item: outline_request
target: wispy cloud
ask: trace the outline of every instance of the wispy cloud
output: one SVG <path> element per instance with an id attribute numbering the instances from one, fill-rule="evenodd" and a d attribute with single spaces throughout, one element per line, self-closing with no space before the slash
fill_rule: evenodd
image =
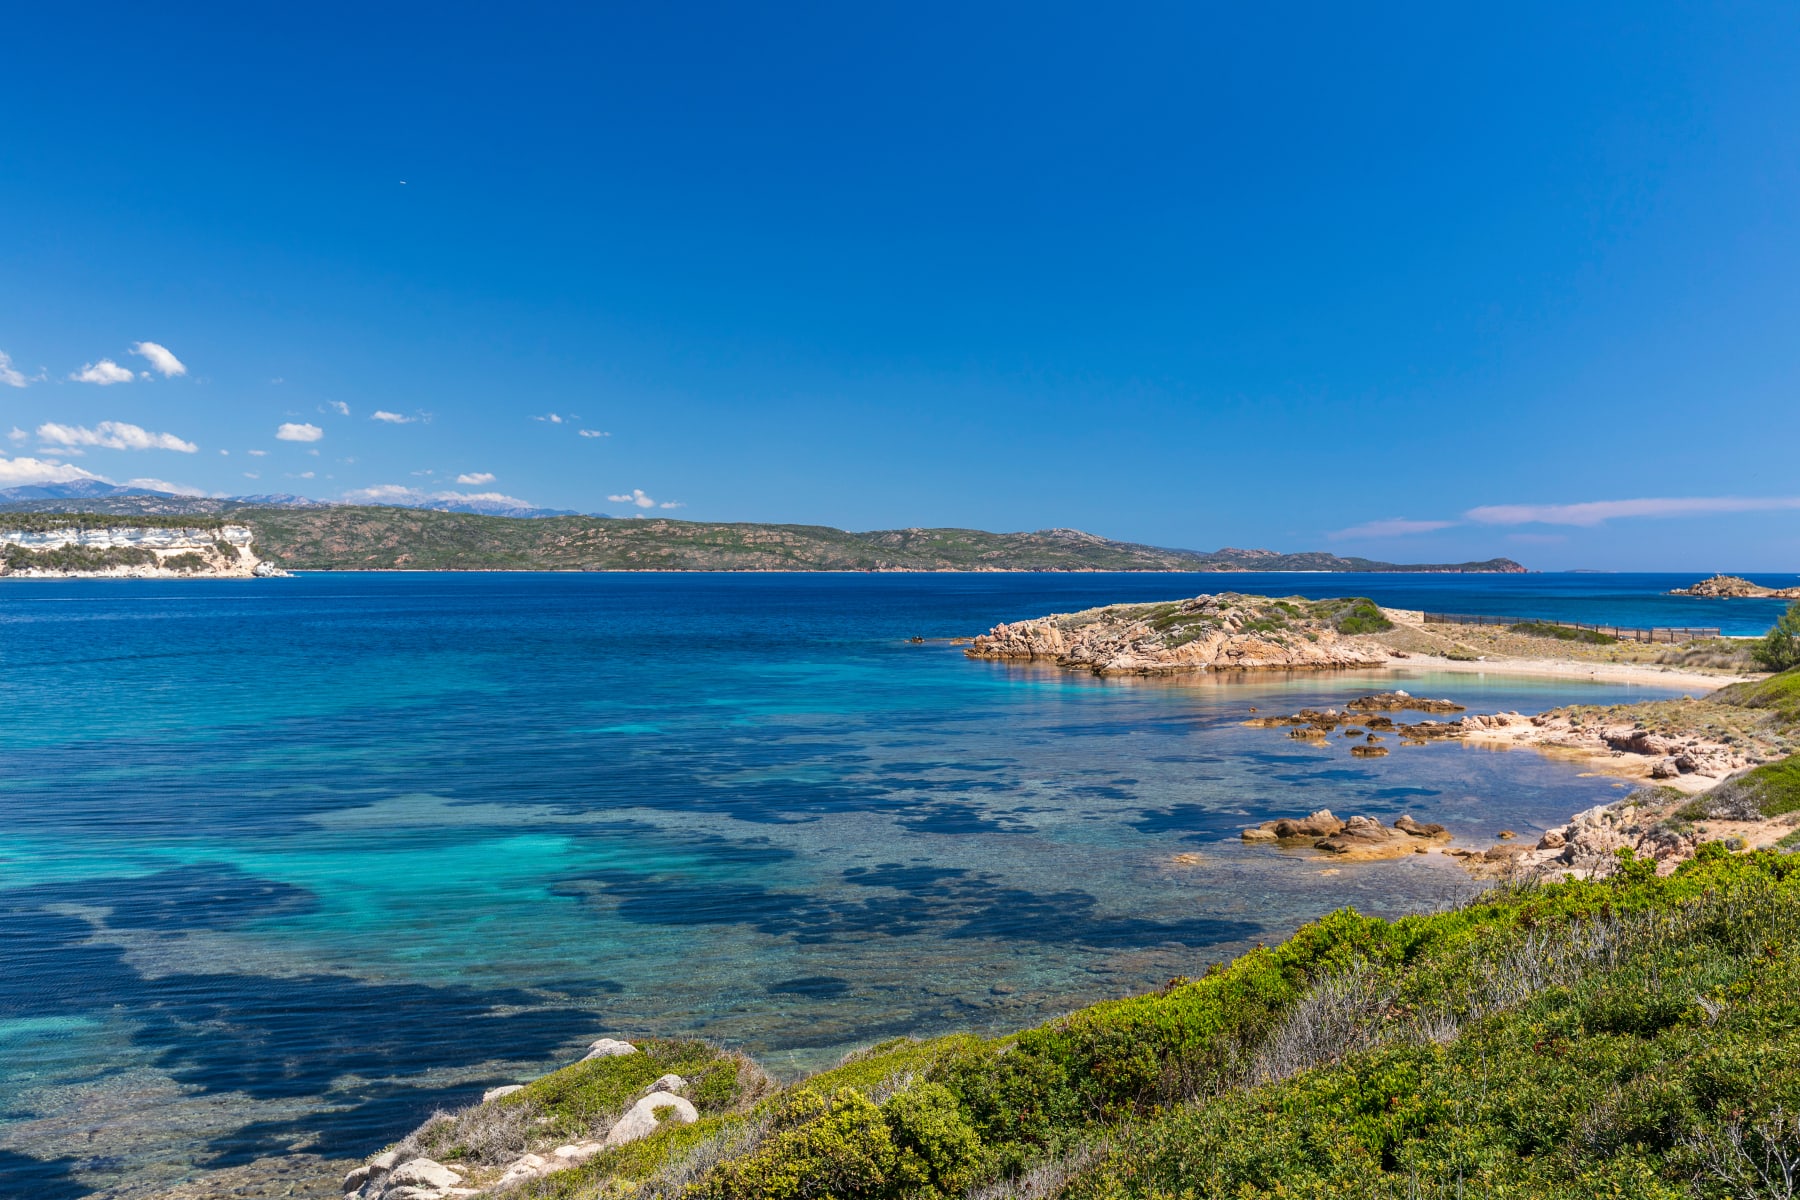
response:
<path id="1" fill-rule="evenodd" d="M 12 365 L 12 360 L 7 353 L 0 351 L 0 385 L 16 388 L 25 388 L 29 382 L 25 376 Z"/>
<path id="2" fill-rule="evenodd" d="M 246 452 L 249 456 L 262 457 L 267 455 L 267 451 L 262 449 L 251 449 Z"/>
<path id="3" fill-rule="evenodd" d="M 132 344 L 131 349 L 132 353 L 148 360 L 153 368 L 166 378 L 186 375 L 188 369 L 174 354 L 165 347 L 157 343 L 145 341 Z"/>
<path id="4" fill-rule="evenodd" d="M 149 450 L 156 449 L 192 453 L 197 451 L 197 445 L 172 434 L 150 432 L 134 424 L 104 420 L 95 427 L 71 426 L 50 422 L 40 424 L 35 435 L 44 443 L 66 448 L 79 447 L 93 447 L 118 450 Z"/>
<path id="5" fill-rule="evenodd" d="M 14 426 L 7 435 L 10 440 L 16 443 L 21 443 L 27 440 L 30 435 L 22 428 Z"/>
<path id="6" fill-rule="evenodd" d="M 349 406 L 346 402 L 338 401 L 327 401 L 325 407 L 345 416 L 349 416 L 351 411 Z"/>
<path id="7" fill-rule="evenodd" d="M 578 430 L 579 436 L 586 438 L 606 438 L 612 435 L 608 432 L 585 428 Z"/>
<path id="8" fill-rule="evenodd" d="M 552 412 L 547 414 L 533 416 L 532 419 L 536 421 L 557 424 L 563 424 L 567 418 L 560 414 Z"/>
<path id="9" fill-rule="evenodd" d="M 418 418 L 394 412 L 383 410 L 377 410 L 371 414 L 370 420 L 393 424 L 406 424 L 415 422 Z"/>
<path id="10" fill-rule="evenodd" d="M 1333 540 L 1366 539 L 1381 539 L 1433 532 L 1454 526 L 1457 522 L 1445 520 L 1418 520 L 1402 518 L 1391 518 L 1368 522 L 1330 533 L 1326 536 Z"/>
<path id="11" fill-rule="evenodd" d="M 278 440 L 307 443 L 319 441 L 324 436 L 324 432 L 320 427 L 307 423 L 282 423 L 275 434 Z"/>
<path id="12" fill-rule="evenodd" d="M 10 487 L 52 483 L 65 483 L 83 480 L 97 480 L 104 481 L 103 477 L 69 464 L 43 460 L 31 457 L 0 458 L 0 486 Z"/>
<path id="13" fill-rule="evenodd" d="M 1492 525 L 1545 524 L 1591 527 L 1619 518 L 1674 518 L 1713 514 L 1790 510 L 1800 509 L 1800 497 L 1727 497 L 1648 498 L 1625 500 L 1596 501 L 1572 504 L 1481 506 L 1464 514 L 1469 521 Z"/>
<path id="14" fill-rule="evenodd" d="M 456 477 L 457 484 L 477 486 L 494 482 L 497 477 L 491 472 L 470 472 L 461 474 Z"/>
<path id="15" fill-rule="evenodd" d="M 102 358 L 98 362 L 85 365 L 80 371 L 72 373 L 69 377 L 72 381 L 95 384 L 101 386 L 109 386 L 114 384 L 131 382 L 134 378 L 132 371 L 117 364 L 109 359 Z"/>

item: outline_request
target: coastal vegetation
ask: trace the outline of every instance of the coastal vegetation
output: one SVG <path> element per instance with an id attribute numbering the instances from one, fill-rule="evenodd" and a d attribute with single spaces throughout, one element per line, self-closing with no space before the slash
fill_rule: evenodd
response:
<path id="1" fill-rule="evenodd" d="M 133 514 L 128 521 L 107 513 L 61 511 L 53 509 L 44 511 L 0 511 L 0 532 L 9 531 L 39 533 L 68 529 L 83 530 L 114 528 L 127 525 L 134 528 L 217 530 L 232 522 L 217 514 Z"/>
<path id="2" fill-rule="evenodd" d="M 39 549 L 0 543 L 0 565 L 10 572 L 32 571 L 57 572 L 96 572 L 122 568 L 156 566 L 158 559 L 153 551 L 139 546 L 120 546 L 98 547 L 75 544 Z"/>
<path id="3" fill-rule="evenodd" d="M 1508 626 L 1512 632 L 1535 637 L 1546 637 L 1568 642 L 1581 642 L 1593 645 L 1615 645 L 1619 638 L 1594 630 L 1574 627 L 1547 622 L 1518 622 Z"/>
<path id="4" fill-rule="evenodd" d="M 965 1035 L 881 1043 L 820 1074 L 778 1088 L 738 1056 L 697 1043 L 639 1042 L 639 1054 L 588 1060 L 460 1113 L 439 1115 L 383 1161 L 430 1150 L 477 1188 L 494 1188 L 508 1159 L 560 1137 L 596 1136 L 642 1095 L 656 1073 L 679 1067 L 698 1120 L 666 1123 L 646 1137 L 511 1185 L 506 1196 L 584 1200 L 629 1196 L 712 1200 L 949 1200 L 960 1197 L 1113 1200 L 1498 1196 L 1712 1200 L 1780 1194 L 1780 1170 L 1800 1157 L 1800 872 L 1800 858 L 1768 850 L 1739 856 L 1712 842 L 1669 875 L 1625 851 L 1607 879 L 1506 884 L 1452 910 L 1386 921 L 1341 909 L 1289 937 L 1146 995 L 1096 1005 L 1034 1029 L 991 1040 Z"/>
<path id="5" fill-rule="evenodd" d="M 1790 606 L 1753 652 L 1759 664 L 1772 671 L 1783 671 L 1800 665 L 1800 599 Z"/>

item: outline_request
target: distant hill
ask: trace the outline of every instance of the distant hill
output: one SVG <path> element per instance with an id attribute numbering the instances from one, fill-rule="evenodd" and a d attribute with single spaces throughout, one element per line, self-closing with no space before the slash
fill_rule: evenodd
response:
<path id="1" fill-rule="evenodd" d="M 293 496 L 195 498 L 143 492 L 66 498 L 0 494 L 0 512 L 38 514 L 77 511 L 122 521 L 132 517 L 225 516 L 254 530 L 258 555 L 285 568 L 307 570 L 672 570 L 1065 571 L 1286 571 L 1519 572 L 1525 569 L 1508 558 L 1461 564 L 1393 564 L 1316 552 L 1292 554 L 1230 548 L 1209 553 L 1114 541 L 1072 529 L 999 534 L 965 529 L 911 529 L 853 533 L 822 526 L 703 522 L 587 516 L 498 516 L 404 507 L 335 505 Z"/>

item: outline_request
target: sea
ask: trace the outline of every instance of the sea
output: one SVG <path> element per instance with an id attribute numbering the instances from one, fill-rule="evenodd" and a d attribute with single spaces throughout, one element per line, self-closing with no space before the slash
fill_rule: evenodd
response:
<path id="1" fill-rule="evenodd" d="M 369 1155 L 431 1114 L 572 1061 L 594 1037 L 699 1036 L 750 1052 L 778 1074 L 797 1075 L 881 1039 L 964 1030 L 995 1034 L 1194 974 L 1340 906 L 1388 916 L 1455 903 L 1474 885 L 1442 855 L 1341 867 L 1239 841 L 1242 826 L 1315 809 L 1442 822 L 1463 842 L 1484 846 L 1503 827 L 1526 836 L 1621 794 L 1619 783 L 1540 754 L 1434 743 L 1363 761 L 1339 744 L 1301 745 L 1245 719 L 1397 686 L 1487 711 L 1655 698 L 1668 689 L 1424 671 L 1121 679 L 967 658 L 950 640 L 1033 615 L 1222 590 L 1302 596 L 1366 595 L 1396 607 L 1633 625 L 1721 626 L 1728 634 L 1762 633 L 1782 604 L 1667 597 L 1692 575 L 687 574 L 321 574 L 250 581 L 5 581 L 0 603 L 0 1197 L 331 1196 L 344 1160 Z"/>

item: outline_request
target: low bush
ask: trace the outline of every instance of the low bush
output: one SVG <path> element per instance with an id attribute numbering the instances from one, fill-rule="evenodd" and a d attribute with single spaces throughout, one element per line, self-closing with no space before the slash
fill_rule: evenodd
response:
<path id="1" fill-rule="evenodd" d="M 1518 622 L 1508 627 L 1511 632 L 1571 642 L 1598 645 L 1612 645 L 1618 642 L 1618 638 L 1595 630 L 1583 629 L 1547 622 Z"/>

